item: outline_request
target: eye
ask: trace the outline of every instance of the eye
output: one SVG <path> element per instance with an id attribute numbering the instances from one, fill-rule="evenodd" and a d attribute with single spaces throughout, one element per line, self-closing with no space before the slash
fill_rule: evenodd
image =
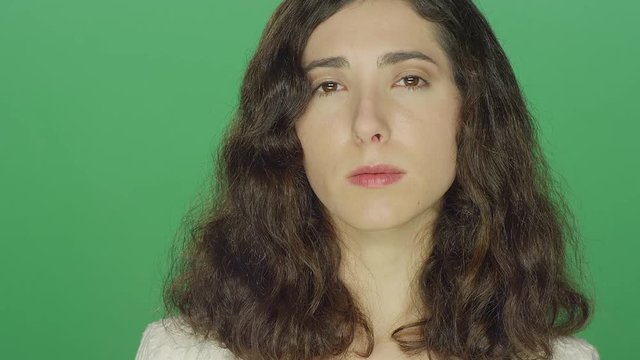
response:
<path id="1" fill-rule="evenodd" d="M 318 90 L 322 90 L 322 92 L 320 92 L 318 96 L 322 97 L 332 95 L 335 91 L 339 85 L 337 82 L 332 81 L 328 81 L 320 84 L 315 90 L 316 93 Z"/>
<path id="2" fill-rule="evenodd" d="M 416 75 L 409 75 L 402 77 L 399 82 L 404 82 L 406 89 L 412 91 L 422 89 L 428 85 L 427 81 L 421 77 Z M 419 85 L 422 81 L 423 85 Z"/>
<path id="3" fill-rule="evenodd" d="M 416 75 L 408 75 L 401 78 L 396 84 L 403 81 L 406 86 L 401 86 L 406 88 L 411 91 L 418 90 L 424 88 L 428 85 L 427 81 L 421 77 Z M 322 90 L 318 96 L 323 97 L 331 95 L 336 92 L 340 85 L 334 81 L 327 81 L 322 83 L 317 87 L 315 88 L 314 92 L 319 92 L 317 91 Z"/>

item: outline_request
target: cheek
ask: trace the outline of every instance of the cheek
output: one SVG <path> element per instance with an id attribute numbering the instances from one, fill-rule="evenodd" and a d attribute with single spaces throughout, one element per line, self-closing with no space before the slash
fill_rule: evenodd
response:
<path id="1" fill-rule="evenodd" d="M 424 156 L 424 166 L 433 176 L 449 178 L 455 168 L 457 147 L 455 136 L 455 128 L 456 124 L 452 118 L 445 121 L 431 124 L 423 133 L 425 135 L 421 142 L 423 144 L 421 149 Z"/>
<path id="2" fill-rule="evenodd" d="M 309 123 L 303 123 L 296 128 L 303 151 L 304 157 L 304 166 L 309 182 L 316 193 L 324 193 L 327 186 L 327 181 L 330 176 L 336 176 L 337 172 L 336 165 L 336 159 L 340 158 L 336 152 L 338 148 L 335 141 L 335 137 L 329 136 L 332 134 L 318 128 L 309 126 Z"/>
<path id="3" fill-rule="evenodd" d="M 417 131 L 412 134 L 421 134 L 421 139 L 415 138 L 414 140 L 416 144 L 422 144 L 422 149 L 427 158 L 432 162 L 433 166 L 447 167 L 448 169 L 456 160 L 457 145 L 456 142 L 456 133 L 459 121 L 459 104 L 452 95 L 447 96 L 443 96 L 438 98 L 432 103 L 430 108 L 423 116 L 426 121 L 420 122 L 424 125 Z"/>
<path id="4" fill-rule="evenodd" d="M 457 118 L 457 113 L 453 104 L 449 106 L 442 104 L 442 106 L 434 106 L 429 110 L 423 110 L 410 125 L 403 129 L 403 136 L 406 141 L 403 146 L 416 176 L 412 178 L 413 183 L 410 190 L 416 191 L 416 201 L 421 197 L 422 203 L 416 206 L 430 205 L 422 201 L 435 202 L 439 196 L 443 195 L 453 182 L 456 172 L 457 150 L 456 138 Z"/>

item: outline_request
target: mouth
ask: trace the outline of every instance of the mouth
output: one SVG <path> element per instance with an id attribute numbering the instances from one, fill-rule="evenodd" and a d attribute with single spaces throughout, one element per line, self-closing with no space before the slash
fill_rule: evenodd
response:
<path id="1" fill-rule="evenodd" d="M 352 171 L 347 177 L 350 182 L 355 185 L 367 188 L 380 188 L 397 182 L 405 175 L 405 171 L 397 167 L 386 164 L 378 164 L 374 165 L 368 165 L 360 167 Z"/>

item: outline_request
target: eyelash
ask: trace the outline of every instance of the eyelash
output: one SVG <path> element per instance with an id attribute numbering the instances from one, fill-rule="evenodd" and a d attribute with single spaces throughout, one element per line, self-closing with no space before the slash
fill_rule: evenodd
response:
<path id="1" fill-rule="evenodd" d="M 404 80 L 408 78 L 418 78 L 418 84 L 421 79 L 425 84 L 420 86 L 416 85 L 417 86 L 403 86 L 408 89 L 406 90 L 412 91 L 421 90 L 425 88 L 425 87 L 430 84 L 423 78 L 419 76 L 415 75 L 407 75 L 398 80 L 400 81 Z M 333 81 L 327 81 L 320 84 L 314 89 L 314 93 L 321 89 L 323 85 L 328 84 L 337 84 L 337 82 Z M 337 91 L 329 91 L 331 92 L 319 93 L 318 97 L 324 97 L 329 96 L 336 92 Z"/>

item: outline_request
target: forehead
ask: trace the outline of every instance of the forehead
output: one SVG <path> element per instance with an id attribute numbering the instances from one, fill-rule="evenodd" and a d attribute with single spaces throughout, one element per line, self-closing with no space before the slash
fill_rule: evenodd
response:
<path id="1" fill-rule="evenodd" d="M 316 27 L 309 38 L 302 57 L 303 64 L 307 64 L 317 58 L 338 55 L 354 58 L 360 56 L 377 56 L 382 53 L 392 50 L 414 50 L 423 52 L 441 63 L 445 61 L 443 52 L 437 41 L 437 28 L 435 24 L 428 21 L 415 12 L 411 6 L 402 0 L 368 0 L 347 5 Z"/>

